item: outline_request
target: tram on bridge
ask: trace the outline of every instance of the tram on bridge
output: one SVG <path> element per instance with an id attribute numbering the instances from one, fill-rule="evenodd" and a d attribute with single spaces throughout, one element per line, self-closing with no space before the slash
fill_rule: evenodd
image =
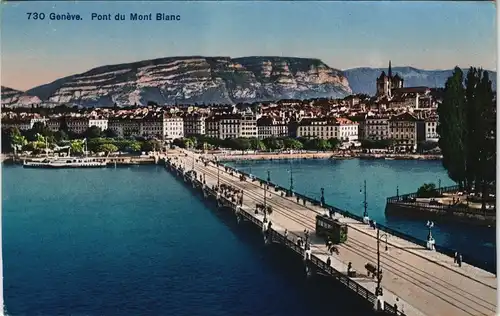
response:
<path id="1" fill-rule="evenodd" d="M 316 215 L 316 235 L 320 237 L 325 239 L 325 241 L 330 241 L 335 244 L 343 243 L 347 241 L 348 232 L 348 228 L 346 224 L 340 222 L 336 219 L 334 219 L 326 215 Z"/>

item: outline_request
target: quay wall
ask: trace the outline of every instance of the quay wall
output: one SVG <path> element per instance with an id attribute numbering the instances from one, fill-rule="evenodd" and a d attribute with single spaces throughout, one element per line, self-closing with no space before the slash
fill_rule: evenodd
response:
<path id="1" fill-rule="evenodd" d="M 496 224 L 496 209 L 490 209 L 483 211 L 480 209 L 464 206 L 455 205 L 455 206 L 444 204 L 432 205 L 427 202 L 417 201 L 418 193 L 414 192 L 407 194 L 394 196 L 386 198 L 386 204 L 385 213 L 390 216 L 401 217 L 436 219 L 442 219 L 447 221 L 494 227 Z M 437 188 L 435 192 L 437 196 L 441 196 L 446 193 L 454 193 L 460 191 L 460 187 L 457 185 L 452 186 Z"/>
<path id="2" fill-rule="evenodd" d="M 194 191 L 202 192 L 203 196 L 206 200 L 211 200 L 216 202 L 218 208 L 225 209 L 234 214 L 235 216 L 253 224 L 262 231 L 265 241 L 280 244 L 299 256 L 305 258 L 305 250 L 301 247 L 285 236 L 271 227 L 266 227 L 264 223 L 250 212 L 238 206 L 223 195 L 219 194 L 214 190 L 205 185 L 199 180 L 191 176 L 180 167 L 176 166 L 171 160 L 167 159 L 163 161 L 167 171 L 171 173 L 185 184 L 189 188 Z M 374 293 L 368 290 L 341 272 L 336 270 L 325 262 L 311 253 L 310 260 L 303 260 L 307 270 L 320 272 L 334 278 L 356 294 L 371 306 L 375 306 L 377 298 Z M 397 311 L 394 305 L 385 302 L 383 314 L 388 315 L 405 315 Z"/>
<path id="3" fill-rule="evenodd" d="M 443 157 L 439 155 L 409 155 L 387 154 L 352 153 L 319 152 L 309 152 L 287 153 L 269 153 L 263 152 L 261 153 L 233 154 L 215 154 L 221 162 L 238 161 L 270 160 L 308 159 L 333 159 L 337 160 L 350 159 L 362 159 L 373 160 L 377 159 L 400 160 L 439 160 Z"/>

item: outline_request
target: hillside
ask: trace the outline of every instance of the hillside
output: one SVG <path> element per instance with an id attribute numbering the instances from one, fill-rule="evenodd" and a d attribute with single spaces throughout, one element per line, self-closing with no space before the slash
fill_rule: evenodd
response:
<path id="1" fill-rule="evenodd" d="M 332 69 L 318 59 L 312 59 L 289 57 L 245 57 L 241 58 L 191 56 L 187 57 L 170 57 L 124 64 L 108 65 L 92 69 L 83 73 L 59 79 L 51 83 L 28 90 L 27 94 L 39 97 L 41 100 L 58 103 L 76 103 L 88 106 L 111 106 L 115 103 L 120 106 L 134 104 L 144 105 L 151 101 L 161 104 L 192 103 L 217 104 L 233 104 L 239 102 L 273 100 L 291 98 L 342 97 L 352 93 L 348 83 L 340 70 Z"/>

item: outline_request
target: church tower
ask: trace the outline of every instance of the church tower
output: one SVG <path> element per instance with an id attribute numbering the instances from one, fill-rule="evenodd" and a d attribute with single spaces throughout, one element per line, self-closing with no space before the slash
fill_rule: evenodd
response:
<path id="1" fill-rule="evenodd" d="M 392 63 L 389 59 L 389 64 L 387 76 L 384 70 L 381 75 L 377 78 L 376 83 L 377 90 L 376 97 L 383 97 L 392 98 L 393 94 L 393 89 L 403 88 L 403 79 L 397 74 L 393 77 L 392 68 Z"/>

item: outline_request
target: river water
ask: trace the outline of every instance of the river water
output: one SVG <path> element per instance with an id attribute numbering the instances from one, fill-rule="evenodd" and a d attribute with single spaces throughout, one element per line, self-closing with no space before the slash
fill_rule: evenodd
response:
<path id="1" fill-rule="evenodd" d="M 226 217 L 212 210 L 161 167 L 153 166 L 83 170 L 56 170 L 26 169 L 16 166 L 4 166 L 2 170 L 2 193 L 4 284 L 5 305 L 9 315 L 284 315 L 371 315 L 370 308 L 340 286 L 320 277 L 306 279 L 300 259 L 276 247 L 264 246 L 260 235 L 247 226 L 237 226 L 234 217 Z M 324 185 L 327 199 L 336 199 L 335 205 L 361 211 L 359 186 L 366 174 L 374 174 L 368 178 L 370 213 L 382 222 L 383 214 L 380 199 L 395 189 L 388 182 L 400 182 L 400 192 L 413 191 L 421 180 L 432 181 L 440 174 L 444 185 L 448 184 L 444 172 L 437 163 L 394 162 L 392 166 L 384 163 L 352 161 L 339 162 L 317 161 L 294 161 L 297 190 L 312 195 Z M 270 168 L 273 180 L 285 184 L 287 180 L 286 163 L 270 162 L 243 163 L 256 174 L 263 174 Z M 463 236 L 454 238 L 438 224 L 435 228 L 446 242 L 463 239 L 491 253 L 485 234 L 474 236 L 475 240 Z M 415 232 L 419 232 L 420 223 L 398 222 L 387 223 L 399 227 L 415 227 Z M 360 200 L 352 203 L 346 192 Z"/>

